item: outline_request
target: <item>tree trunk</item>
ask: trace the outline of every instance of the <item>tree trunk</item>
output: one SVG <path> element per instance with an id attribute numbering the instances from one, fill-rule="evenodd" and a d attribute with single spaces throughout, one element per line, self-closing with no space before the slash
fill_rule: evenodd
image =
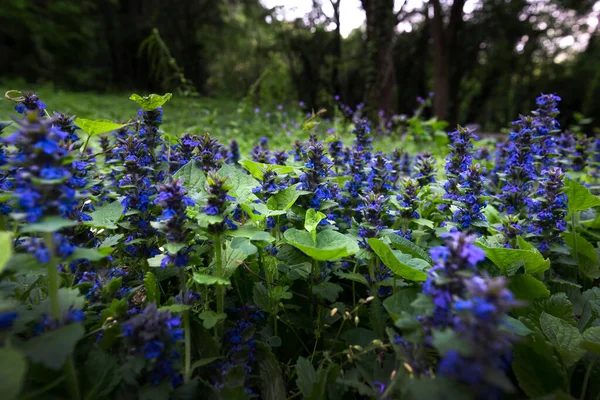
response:
<path id="1" fill-rule="evenodd" d="M 395 78 L 393 58 L 393 48 L 396 20 L 393 0 L 363 0 L 362 4 L 366 13 L 367 25 L 367 31 L 366 48 L 368 63 L 366 70 L 366 80 L 365 101 L 369 117 L 376 119 L 377 111 L 381 111 L 388 117 L 391 111 L 395 84 Z"/>
<path id="2" fill-rule="evenodd" d="M 456 42 L 456 37 L 458 32 L 462 26 L 463 11 L 465 0 L 455 0 L 451 7 L 448 26 L 446 27 L 444 21 L 444 14 L 439 0 L 431 0 L 429 4 L 433 7 L 433 16 L 431 22 L 431 27 L 433 42 L 434 84 L 433 110 L 436 117 L 446 120 L 449 116 L 451 102 L 455 102 L 458 100 L 450 97 L 453 91 L 455 96 L 458 91 L 458 86 L 459 82 L 454 81 L 455 90 L 452 90 L 451 83 L 451 66 L 456 58 L 458 51 L 458 45 Z M 460 75 L 456 76 L 460 79 Z"/>
<path id="3" fill-rule="evenodd" d="M 333 53 L 334 57 L 332 75 L 332 82 L 334 93 L 334 95 L 340 95 L 341 87 L 339 75 L 339 65 L 341 62 L 341 46 L 342 44 L 340 20 L 340 6 L 341 0 L 330 0 L 331 3 L 334 10 L 334 14 L 333 18 L 336 25 L 334 33 L 335 37 L 334 40 Z"/>

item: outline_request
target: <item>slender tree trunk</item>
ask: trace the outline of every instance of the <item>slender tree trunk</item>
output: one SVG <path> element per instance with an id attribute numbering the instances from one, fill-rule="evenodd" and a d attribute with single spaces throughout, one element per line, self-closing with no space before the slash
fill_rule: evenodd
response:
<path id="1" fill-rule="evenodd" d="M 395 78 L 393 58 L 393 50 L 396 20 L 393 0 L 362 0 L 363 6 L 366 13 L 367 25 L 367 32 L 366 49 L 368 64 L 366 71 L 366 80 L 365 100 L 368 114 L 372 119 L 376 119 L 376 112 L 380 110 L 389 117 L 392 106 L 395 83 Z"/>
<path id="2" fill-rule="evenodd" d="M 341 0 L 330 0 L 331 3 L 334 10 L 334 14 L 333 18 L 336 25 L 334 33 L 335 36 L 333 49 L 334 57 L 332 75 L 332 81 L 334 93 L 336 95 L 340 95 L 341 87 L 339 75 L 339 65 L 341 62 L 341 50 L 342 40 L 341 35 L 340 12 L 340 6 Z"/>
<path id="3" fill-rule="evenodd" d="M 430 0 L 430 4 L 433 10 L 433 16 L 431 22 L 431 29 L 433 41 L 434 85 L 433 111 L 436 117 L 440 119 L 448 119 L 451 105 L 459 99 L 452 98 L 452 95 L 457 96 L 459 83 L 455 80 L 460 78 L 460 74 L 455 76 L 451 76 L 451 67 L 459 52 L 457 40 L 457 34 L 462 27 L 463 19 L 463 11 L 465 0 L 455 0 L 450 10 L 449 21 L 447 28 L 444 22 L 444 13 L 439 0 Z M 450 78 L 455 78 L 453 83 Z"/>

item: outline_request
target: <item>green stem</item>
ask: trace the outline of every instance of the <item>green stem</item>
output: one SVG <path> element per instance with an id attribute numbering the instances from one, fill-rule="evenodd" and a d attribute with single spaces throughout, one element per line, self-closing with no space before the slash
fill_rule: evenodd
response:
<path id="1" fill-rule="evenodd" d="M 50 309 L 52 318 L 59 320 L 60 318 L 60 306 L 58 288 L 59 290 L 58 272 L 54 262 L 55 250 L 55 245 L 52 233 L 46 233 L 44 236 L 45 242 L 47 247 L 50 252 L 50 261 L 47 266 L 48 280 L 48 296 L 50 300 Z"/>
<path id="2" fill-rule="evenodd" d="M 578 242 L 576 234 L 576 229 L 578 225 L 579 216 L 578 211 L 572 211 L 571 214 L 571 220 L 573 236 L 573 252 L 574 252 L 573 256 L 578 265 L 579 264 L 578 247 Z"/>
<path id="3" fill-rule="evenodd" d="M 89 142 L 91 138 L 91 135 L 88 134 L 85 142 L 80 152 L 80 154 L 84 154 L 88 146 Z"/>
<path id="4" fill-rule="evenodd" d="M 190 320 L 190 310 L 186 310 L 184 313 L 184 334 L 185 354 L 184 377 L 184 383 L 189 383 L 191 376 L 191 343 Z"/>
<path id="5" fill-rule="evenodd" d="M 7 231 L 6 227 L 6 223 L 3 215 L 0 215 L 0 231 Z"/>
<path id="6" fill-rule="evenodd" d="M 377 292 L 377 287 L 375 283 L 371 286 L 372 296 L 374 297 L 373 302 L 374 324 L 374 328 L 379 338 L 383 338 L 383 329 L 382 324 L 380 318 L 380 306 L 378 297 Z M 379 260 L 378 258 L 374 257 L 369 264 L 369 271 L 370 277 L 372 282 L 375 282 L 375 268 L 378 264 Z"/>
<path id="7" fill-rule="evenodd" d="M 185 309 L 183 316 L 184 334 L 185 357 L 184 360 L 184 383 L 188 383 L 191 377 L 191 350 L 190 311 Z M 185 294 L 187 279 L 185 268 L 181 267 L 179 273 L 180 271 L 180 277 L 179 275 L 181 292 L 182 299 Z"/>
<path id="8" fill-rule="evenodd" d="M 222 256 L 221 239 L 220 234 L 215 234 L 214 238 L 215 252 L 216 274 L 217 278 L 222 278 L 223 274 Z M 217 303 L 217 314 L 222 314 L 224 310 L 224 289 L 223 285 L 217 285 L 216 289 Z M 220 326 L 222 322 L 218 322 L 218 326 Z M 217 332 L 220 332 L 220 329 L 217 329 Z"/>
<path id="9" fill-rule="evenodd" d="M 580 396 L 580 400 L 584 400 L 586 396 L 586 394 L 587 388 L 592 371 L 594 365 L 596 361 L 596 357 L 593 357 L 588 366 L 586 370 L 586 371 L 582 387 L 581 395 Z"/>
<path id="10" fill-rule="evenodd" d="M 54 240 L 51 232 L 49 232 L 44 235 L 45 242 L 47 247 L 50 252 L 50 261 L 48 264 L 48 296 L 50 300 L 51 317 L 56 320 L 60 320 L 61 316 L 61 312 L 59 298 L 59 278 L 57 269 L 55 263 L 55 258 L 56 252 Z M 66 360 L 65 369 L 66 377 L 71 398 L 76 400 L 80 399 L 80 394 L 73 356 L 72 355 Z"/>
<path id="11" fill-rule="evenodd" d="M 73 355 L 72 355 L 66 360 L 65 370 L 67 377 L 67 382 L 72 399 L 77 400 L 81 399 L 80 395 L 78 382 Z"/>

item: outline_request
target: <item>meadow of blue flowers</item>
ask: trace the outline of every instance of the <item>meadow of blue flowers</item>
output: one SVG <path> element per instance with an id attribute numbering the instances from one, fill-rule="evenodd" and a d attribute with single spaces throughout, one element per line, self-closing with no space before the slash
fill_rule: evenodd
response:
<path id="1" fill-rule="evenodd" d="M 594 194 L 600 173 L 600 139 L 558 125 L 560 97 L 542 94 L 537 100 L 537 109 L 518 117 L 505 140 L 481 142 L 471 129 L 460 127 L 447 134 L 448 146 L 433 153 L 399 148 L 380 153 L 373 146 L 382 127 L 358 117 L 348 122 L 354 138 L 351 143 L 319 123 L 319 113 L 310 115 L 302 127 L 309 140 L 297 140 L 287 149 L 271 149 L 267 133 L 246 157 L 235 140 L 225 144 L 209 134 L 167 134 L 162 131 L 163 107 L 171 95 L 132 96 L 140 111 L 127 122 L 89 120 L 51 111 L 34 93 L 10 92 L 16 103 L 11 132 L 4 131 L 0 143 L 0 387 L 3 399 L 293 399 L 598 399 L 600 395 L 600 265 L 598 255 L 600 198 Z M 344 113 L 356 114 L 342 104 Z"/>

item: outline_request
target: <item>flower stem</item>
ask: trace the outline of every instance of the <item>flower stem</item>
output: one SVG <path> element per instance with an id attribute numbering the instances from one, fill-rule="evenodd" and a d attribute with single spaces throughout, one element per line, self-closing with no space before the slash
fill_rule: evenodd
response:
<path id="1" fill-rule="evenodd" d="M 50 302 L 51 317 L 56 320 L 60 319 L 60 310 L 59 295 L 58 291 L 59 287 L 58 276 L 58 272 L 54 262 L 55 252 L 55 245 L 52 233 L 46 233 L 44 237 L 46 245 L 50 253 L 50 261 L 47 266 L 48 280 L 48 295 Z"/>
<path id="2" fill-rule="evenodd" d="M 186 310 L 183 315 L 184 319 L 183 321 L 184 325 L 184 342 L 185 348 L 184 383 L 189 383 L 191 376 L 191 342 L 190 319 L 190 310 Z"/>
<path id="3" fill-rule="evenodd" d="M 44 234 L 45 243 L 50 253 L 50 261 L 48 264 L 48 296 L 50 300 L 50 308 L 52 318 L 58 321 L 61 316 L 61 312 L 59 298 L 59 278 L 57 269 L 55 263 L 55 258 L 56 252 L 54 239 L 52 233 L 50 232 Z M 80 399 L 80 395 L 74 360 L 72 354 L 67 360 L 64 368 L 69 391 L 71 395 L 71 398 L 76 400 Z"/>
<path id="4" fill-rule="evenodd" d="M 215 254 L 216 274 L 217 278 L 222 278 L 223 274 L 222 256 L 221 239 L 220 234 L 215 234 L 214 237 Z M 223 285 L 217 285 L 216 289 L 217 303 L 217 314 L 222 314 L 224 310 L 224 289 Z M 217 332 L 219 333 L 221 329 L 217 328 Z M 218 322 L 218 326 L 220 326 L 222 322 Z"/>
<path id="5" fill-rule="evenodd" d="M 594 365 L 596 361 L 596 357 L 593 357 L 588 366 L 586 370 L 581 392 L 580 399 L 583 400 L 585 399 L 586 395 L 587 388 L 592 371 Z"/>

